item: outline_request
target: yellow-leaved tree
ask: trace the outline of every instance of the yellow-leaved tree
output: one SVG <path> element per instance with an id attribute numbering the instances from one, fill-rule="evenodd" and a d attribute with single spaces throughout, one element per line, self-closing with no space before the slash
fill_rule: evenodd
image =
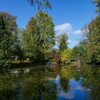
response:
<path id="1" fill-rule="evenodd" d="M 72 49 L 67 49 L 62 52 L 61 53 L 61 61 L 63 64 L 67 64 L 71 62 L 72 56 Z"/>

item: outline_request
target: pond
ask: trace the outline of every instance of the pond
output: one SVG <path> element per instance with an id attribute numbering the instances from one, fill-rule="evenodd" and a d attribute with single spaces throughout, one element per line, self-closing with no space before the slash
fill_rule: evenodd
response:
<path id="1" fill-rule="evenodd" d="M 0 74 L 0 100 L 100 100 L 100 68 L 82 67 L 84 68 L 79 69 L 71 67 L 52 67 L 46 68 L 43 66 L 39 67 L 21 68 L 20 68 L 8 70 L 7 72 L 1 73 Z"/>

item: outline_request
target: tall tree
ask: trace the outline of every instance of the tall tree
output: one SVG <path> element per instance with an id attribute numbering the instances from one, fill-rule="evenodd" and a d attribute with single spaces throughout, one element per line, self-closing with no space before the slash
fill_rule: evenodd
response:
<path id="1" fill-rule="evenodd" d="M 53 47 L 55 43 L 55 38 L 54 25 L 51 17 L 49 17 L 46 13 L 42 12 L 39 12 L 36 16 L 37 26 L 38 30 L 39 40 L 40 43 L 39 44 L 41 49 L 45 56 L 45 60 L 47 58 L 48 54 L 49 51 L 52 50 Z"/>
<path id="2" fill-rule="evenodd" d="M 38 39 L 37 28 L 35 18 L 32 17 L 28 24 L 27 23 L 26 32 L 25 30 L 22 34 L 22 49 L 24 50 L 25 54 L 25 56 L 32 59 L 33 60 L 37 59 L 36 58 L 37 53 L 36 55 L 36 53 L 38 48 Z"/>
<path id="3" fill-rule="evenodd" d="M 29 58 L 35 59 L 35 63 L 37 59 L 38 64 L 39 63 L 38 61 L 44 62 L 42 61 L 45 60 L 46 60 L 48 55 L 48 52 L 53 49 L 52 48 L 54 45 L 54 41 L 55 43 L 54 39 L 55 35 L 54 30 L 54 25 L 51 17 L 50 17 L 46 14 L 42 12 L 39 12 L 34 19 L 33 17 L 32 17 L 28 24 L 26 28 L 26 32 L 23 33 L 23 48 L 26 54 L 26 56 L 31 57 Z"/>
<path id="4" fill-rule="evenodd" d="M 82 47 L 82 51 L 85 51 L 83 52 L 82 53 L 83 56 L 85 52 L 85 54 L 86 58 L 85 56 L 86 61 L 88 61 L 90 63 L 96 63 L 94 64 L 100 63 L 100 0 L 94 0 L 95 3 L 97 8 L 97 14 L 96 18 L 91 21 L 84 29 L 83 31 L 85 35 L 85 41 L 84 39 L 85 42 L 79 44 L 82 44 L 78 47 Z"/>
<path id="5" fill-rule="evenodd" d="M 88 54 L 91 59 L 91 61 L 95 63 L 99 63 L 100 61 L 100 16 L 98 16 L 93 20 L 92 20 L 90 24 L 88 26 L 88 31 L 86 32 L 87 42 L 87 48 Z"/>
<path id="6" fill-rule="evenodd" d="M 68 47 L 68 38 L 67 34 L 63 33 L 65 34 L 61 34 L 58 38 L 58 42 L 59 50 L 62 51 L 66 50 Z"/>
<path id="7" fill-rule="evenodd" d="M 10 52 L 12 47 L 14 44 L 16 40 L 17 34 L 16 29 L 17 27 L 15 19 L 16 21 L 16 17 L 13 17 L 12 15 L 5 13 L 1 12 L 3 13 L 0 13 L 0 66 L 6 65 L 8 60 L 10 59 L 10 56 L 11 52 Z"/>

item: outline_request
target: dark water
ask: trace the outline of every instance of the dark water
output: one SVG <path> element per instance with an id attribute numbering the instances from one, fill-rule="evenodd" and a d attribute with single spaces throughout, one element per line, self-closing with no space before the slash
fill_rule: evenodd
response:
<path id="1" fill-rule="evenodd" d="M 4 73 L 0 73 L 0 100 L 100 100 L 100 68 L 95 68 L 85 67 L 80 70 L 75 68 L 68 67 L 64 67 L 58 68 L 60 67 L 49 68 L 39 67 L 35 67 L 33 68 L 25 68 L 13 69 L 9 71 Z"/>

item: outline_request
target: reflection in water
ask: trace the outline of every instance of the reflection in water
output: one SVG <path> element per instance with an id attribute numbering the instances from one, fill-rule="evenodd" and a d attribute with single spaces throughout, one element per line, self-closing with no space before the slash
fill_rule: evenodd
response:
<path id="1" fill-rule="evenodd" d="M 3 74 L 0 74 L 0 100 L 99 100 L 100 98 L 100 68 L 97 68 L 93 69 L 89 67 L 84 67 L 82 71 L 81 69 L 80 71 L 74 68 L 68 68 L 64 67 L 58 68 L 59 67 L 52 68 L 36 67 L 34 68 L 28 68 L 18 69 L 12 70 Z"/>
<path id="2" fill-rule="evenodd" d="M 57 95 L 56 91 L 56 87 L 54 83 L 52 82 L 47 82 L 35 83 L 31 81 L 26 83 L 25 84 L 22 90 L 22 100 L 42 100 L 40 99 L 47 100 L 56 100 L 56 93 Z"/>
<path id="3" fill-rule="evenodd" d="M 63 91 L 66 92 L 68 91 L 69 85 L 68 87 L 69 80 L 68 80 L 64 78 L 60 78 L 60 84 Z"/>
<path id="4" fill-rule="evenodd" d="M 0 76 L 0 100 L 13 100 L 11 99 L 17 100 L 16 94 L 13 87 L 13 82 L 12 78 L 8 75 L 4 75 L 6 76 Z"/>

